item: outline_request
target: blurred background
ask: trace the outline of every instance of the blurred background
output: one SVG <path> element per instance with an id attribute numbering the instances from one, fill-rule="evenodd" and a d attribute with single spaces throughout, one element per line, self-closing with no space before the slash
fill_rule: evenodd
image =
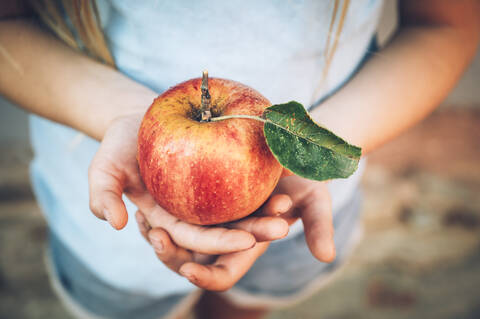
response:
<path id="1" fill-rule="evenodd" d="M 320 318 L 340 319 L 354 318 L 480 318 L 480 52 L 456 88 L 438 109 L 422 123 L 369 156 L 368 166 L 363 181 L 365 197 L 363 212 L 365 235 L 353 256 L 334 281 L 307 301 L 294 307 L 272 313 L 267 319 Z M 46 234 L 44 220 L 31 192 L 28 175 L 28 165 L 32 155 L 28 140 L 28 115 L 0 98 L 0 318 L 71 318 L 56 298 L 50 287 L 43 262 L 43 250 Z M 380 41 L 386 42 L 395 29 L 396 17 L 394 0 L 386 6 L 379 34 Z"/>

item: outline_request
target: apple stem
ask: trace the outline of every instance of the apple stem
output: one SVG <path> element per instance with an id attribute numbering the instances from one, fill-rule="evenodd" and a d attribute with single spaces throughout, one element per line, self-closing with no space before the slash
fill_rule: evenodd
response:
<path id="1" fill-rule="evenodd" d="M 258 116 L 246 115 L 225 115 L 227 116 L 223 116 L 210 118 L 210 121 L 214 122 L 218 121 L 222 121 L 222 120 L 238 118 L 243 119 L 251 119 L 263 122 L 264 124 L 266 121 L 267 120 L 263 118 Z"/>
<path id="2" fill-rule="evenodd" d="M 201 100 L 201 121 L 204 122 L 208 122 L 211 120 L 211 116 L 210 103 L 211 98 L 208 87 L 208 71 L 206 70 L 202 72 L 202 76 L 201 93 L 202 91 Z"/>
<path id="3" fill-rule="evenodd" d="M 202 92 L 201 99 L 201 122 L 213 122 L 236 118 L 251 119 L 263 122 L 265 123 L 267 121 L 263 118 L 258 116 L 246 115 L 229 115 L 217 117 L 212 117 L 210 106 L 211 97 L 209 92 L 208 85 L 208 71 L 204 70 L 202 74 L 202 78 L 201 91 Z"/>

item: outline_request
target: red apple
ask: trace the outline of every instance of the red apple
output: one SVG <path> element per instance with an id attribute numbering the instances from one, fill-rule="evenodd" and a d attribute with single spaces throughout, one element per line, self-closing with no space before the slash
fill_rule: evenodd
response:
<path id="1" fill-rule="evenodd" d="M 146 187 L 159 205 L 178 218 L 191 223 L 206 225 L 217 224 L 239 219 L 252 213 L 262 205 L 272 192 L 281 175 L 282 167 L 273 156 L 266 144 L 263 132 L 263 123 L 252 119 L 230 119 L 213 122 L 202 121 L 201 102 L 201 78 L 196 78 L 174 86 L 154 100 L 144 117 L 139 130 L 138 143 L 138 159 L 140 172 Z M 240 83 L 224 79 L 210 78 L 208 82 L 210 97 L 210 110 L 213 117 L 237 114 L 259 116 L 271 103 L 258 92 Z"/>

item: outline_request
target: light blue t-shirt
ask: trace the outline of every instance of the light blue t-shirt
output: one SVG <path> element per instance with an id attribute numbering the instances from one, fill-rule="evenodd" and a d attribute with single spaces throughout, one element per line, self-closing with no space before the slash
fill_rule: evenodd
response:
<path id="1" fill-rule="evenodd" d="M 313 95 L 320 82 L 325 61 L 324 51 L 333 10 L 333 1 L 293 1 L 253 0 L 173 1 L 151 0 L 147 1 L 99 0 L 98 4 L 103 28 L 119 71 L 160 93 L 178 83 L 201 75 L 201 70 L 208 69 L 211 76 L 232 79 L 253 87 L 275 104 L 295 100 L 308 106 L 338 87 L 350 76 L 363 57 L 376 30 L 382 3 L 378 0 L 356 0 L 351 2 L 328 77 L 322 84 L 317 95 Z M 151 248 L 140 235 L 133 217 L 136 208 L 127 200 L 130 221 L 123 231 L 115 231 L 108 224 L 97 219 L 89 210 L 87 173 L 89 164 L 100 144 L 72 129 L 35 116 L 31 116 L 31 139 L 35 155 L 31 168 L 32 182 L 35 193 L 51 228 L 64 244 L 100 278 L 116 287 L 155 296 L 191 290 L 193 286 L 186 280 L 167 269 L 155 256 Z M 361 174 L 360 170 L 349 179 L 332 181 L 329 185 L 332 194 L 334 213 L 348 201 L 357 185 Z"/>

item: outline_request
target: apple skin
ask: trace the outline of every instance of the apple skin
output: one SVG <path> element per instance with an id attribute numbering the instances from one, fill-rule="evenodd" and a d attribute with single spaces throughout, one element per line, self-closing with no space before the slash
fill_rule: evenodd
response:
<path id="1" fill-rule="evenodd" d="M 138 138 L 138 158 L 140 173 L 147 189 L 159 205 L 180 219 L 190 223 L 208 225 L 223 223 L 243 218 L 258 209 L 267 199 L 277 184 L 282 172 L 282 167 L 274 157 L 265 142 L 262 122 L 250 119 L 229 119 L 216 122 L 200 122 L 201 114 L 201 79 L 197 78 L 178 84 L 157 97 L 146 113 L 140 126 Z M 212 117 L 235 114 L 252 115 L 261 115 L 270 102 L 258 92 L 240 83 L 226 79 L 210 78 L 208 82 L 211 99 L 211 107 Z"/>

